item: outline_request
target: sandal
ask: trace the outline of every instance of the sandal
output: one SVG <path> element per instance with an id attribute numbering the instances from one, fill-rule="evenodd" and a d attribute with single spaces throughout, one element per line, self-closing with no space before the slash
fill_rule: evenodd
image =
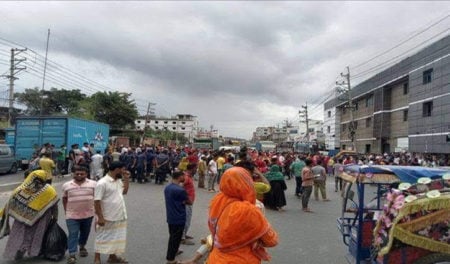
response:
<path id="1" fill-rule="evenodd" d="M 67 264 L 76 264 L 77 260 L 75 256 L 69 256 L 69 258 L 67 260 Z"/>
<path id="2" fill-rule="evenodd" d="M 107 263 L 114 264 L 128 264 L 129 262 L 125 258 L 117 256 L 113 257 L 115 258 L 109 258 L 107 261 Z"/>
<path id="3" fill-rule="evenodd" d="M 86 257 L 88 256 L 88 252 L 85 248 L 81 248 L 80 247 L 79 252 L 80 257 Z"/>

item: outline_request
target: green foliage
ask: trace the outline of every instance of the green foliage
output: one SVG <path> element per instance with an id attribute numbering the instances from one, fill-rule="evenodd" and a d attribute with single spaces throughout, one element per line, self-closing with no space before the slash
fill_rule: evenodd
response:
<path id="1" fill-rule="evenodd" d="M 102 122 L 108 124 L 113 128 L 133 128 L 135 119 L 138 117 L 138 112 L 134 102 L 130 97 L 132 93 L 108 92 L 98 92 L 89 97 L 84 94 L 79 90 L 69 90 L 52 88 L 49 90 L 42 91 L 37 87 L 33 89 L 27 89 L 22 93 L 16 93 L 15 97 L 19 103 L 26 105 L 25 115 L 64 115 Z"/>
<path id="2" fill-rule="evenodd" d="M 16 93 L 15 96 L 18 102 L 27 106 L 27 109 L 23 112 L 28 115 L 40 115 L 42 109 L 42 115 L 59 115 L 64 114 L 71 115 L 77 113 L 79 110 L 79 104 L 86 98 L 86 94 L 82 94 L 80 90 L 64 90 L 66 89 L 59 90 L 55 88 L 42 91 L 37 87 L 33 89 L 27 89 L 22 93 Z"/>
<path id="3" fill-rule="evenodd" d="M 134 100 L 130 99 L 131 93 L 109 92 L 98 92 L 92 95 L 90 98 L 89 110 L 93 116 L 95 120 L 105 123 L 109 124 L 112 128 L 121 128 L 134 127 L 134 122 L 138 117 L 138 112 Z"/>

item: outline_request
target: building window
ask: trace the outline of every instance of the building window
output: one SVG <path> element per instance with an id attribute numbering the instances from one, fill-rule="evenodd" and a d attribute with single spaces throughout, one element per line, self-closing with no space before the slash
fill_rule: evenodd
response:
<path id="1" fill-rule="evenodd" d="M 176 121 L 173 121 L 172 124 L 176 124 Z"/>
<path id="2" fill-rule="evenodd" d="M 427 102 L 423 103 L 423 117 L 428 117 L 432 115 L 433 105 L 433 101 L 429 101 L 431 102 Z"/>
<path id="3" fill-rule="evenodd" d="M 358 121 L 354 121 L 353 124 L 353 128 L 355 131 L 358 127 Z"/>
<path id="4" fill-rule="evenodd" d="M 403 86 L 403 93 L 404 95 L 408 94 L 409 90 L 408 83 L 404 83 Z"/>
<path id="5" fill-rule="evenodd" d="M 365 147 L 365 153 L 371 153 L 371 144 L 366 144 Z"/>
<path id="6" fill-rule="evenodd" d="M 367 128 L 371 127 L 372 119 L 371 118 L 367 118 L 366 121 L 366 128 Z"/>
<path id="7" fill-rule="evenodd" d="M 158 121 L 155 121 L 155 124 L 158 124 Z"/>
<path id="8" fill-rule="evenodd" d="M 433 68 L 429 69 L 423 72 L 423 84 L 426 84 L 431 83 L 432 79 L 432 77 L 433 69 L 431 69 Z"/>
<path id="9" fill-rule="evenodd" d="M 327 133 L 329 134 L 331 131 L 331 127 L 329 126 L 327 126 Z"/>
<path id="10" fill-rule="evenodd" d="M 346 107 L 348 106 L 344 105 L 342 109 L 342 112 L 345 116 L 346 112 Z"/>
<path id="11" fill-rule="evenodd" d="M 159 128 L 160 127 L 155 127 L 155 130 L 158 130 Z"/>
<path id="12" fill-rule="evenodd" d="M 173 130 L 176 130 L 176 127 L 173 127 Z"/>
<path id="13" fill-rule="evenodd" d="M 181 127 L 181 130 L 185 130 L 185 127 Z"/>
<path id="14" fill-rule="evenodd" d="M 332 117 L 331 116 L 331 111 L 328 111 L 328 118 Z"/>
<path id="15" fill-rule="evenodd" d="M 403 113 L 403 121 L 408 121 L 408 110 L 404 110 Z"/>
<path id="16" fill-rule="evenodd" d="M 168 122 L 169 121 L 164 121 L 164 124 L 167 124 Z"/>
<path id="17" fill-rule="evenodd" d="M 369 107 L 373 105 L 373 98 L 374 97 L 370 96 L 366 98 L 365 103 L 366 107 Z"/>
<path id="18" fill-rule="evenodd" d="M 346 124 L 343 124 L 342 127 L 342 132 L 345 132 L 346 130 Z"/>
<path id="19" fill-rule="evenodd" d="M 355 108 L 353 109 L 358 110 L 359 106 L 359 103 L 357 102 L 355 102 L 354 106 Z"/>
<path id="20" fill-rule="evenodd" d="M 139 120 L 136 122 L 139 124 L 142 122 Z"/>
<path id="21" fill-rule="evenodd" d="M 184 124 L 187 122 L 183 121 L 180 123 Z"/>

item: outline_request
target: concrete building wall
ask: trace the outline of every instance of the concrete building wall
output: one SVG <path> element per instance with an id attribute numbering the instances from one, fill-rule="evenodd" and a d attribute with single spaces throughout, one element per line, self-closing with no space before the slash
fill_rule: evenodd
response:
<path id="1" fill-rule="evenodd" d="M 450 132 L 450 85 L 449 81 L 450 77 L 450 54 L 425 65 L 415 70 L 410 73 L 410 80 L 411 92 L 409 98 L 409 133 L 410 151 L 430 153 L 450 153 L 450 144 L 446 141 L 446 137 Z M 424 83 L 424 73 L 432 69 L 431 77 L 431 81 Z M 426 114 L 426 104 L 432 103 L 430 115 Z"/>

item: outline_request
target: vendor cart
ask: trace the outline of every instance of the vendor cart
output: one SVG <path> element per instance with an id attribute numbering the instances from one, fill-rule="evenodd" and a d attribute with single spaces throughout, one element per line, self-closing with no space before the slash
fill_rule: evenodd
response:
<path id="1" fill-rule="evenodd" d="M 450 171 L 446 169 L 406 166 L 365 166 L 351 165 L 345 167 L 341 176 L 345 183 L 342 193 L 342 214 L 337 220 L 338 226 L 343 238 L 343 242 L 349 248 L 346 257 L 349 263 L 384 263 L 407 264 L 450 263 L 449 225 L 450 219 Z"/>

